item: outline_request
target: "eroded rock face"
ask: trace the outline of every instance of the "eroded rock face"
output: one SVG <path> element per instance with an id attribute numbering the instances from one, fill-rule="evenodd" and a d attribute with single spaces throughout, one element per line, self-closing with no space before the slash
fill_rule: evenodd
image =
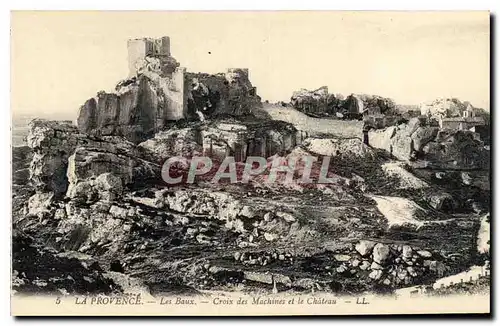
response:
<path id="1" fill-rule="evenodd" d="M 462 169 L 487 168 L 489 159 L 489 151 L 485 149 L 483 143 L 476 139 L 473 132 L 469 131 L 440 129 L 436 127 L 427 125 L 424 119 L 417 118 L 413 118 L 406 124 L 391 127 L 381 130 L 373 130 L 369 131 L 369 144 L 374 147 L 386 150 L 400 160 L 407 161 L 420 161 L 428 168 Z"/>
<path id="2" fill-rule="evenodd" d="M 115 135 L 123 137 L 132 142 L 137 143 L 151 137 L 158 131 L 164 128 L 168 120 L 179 120 L 183 115 L 184 109 L 182 103 L 183 94 L 179 94 L 180 102 L 173 100 L 174 96 L 167 98 L 165 92 L 169 89 L 174 87 L 170 81 L 178 75 L 183 75 L 183 71 L 177 70 L 172 73 L 172 77 L 163 77 L 152 72 L 147 76 L 143 74 L 119 83 L 116 88 L 116 93 L 109 93 L 101 92 L 94 98 L 89 99 L 80 109 L 77 121 L 78 127 L 81 132 L 97 136 Z M 182 84 L 178 92 L 182 92 Z M 173 89 L 168 92 L 174 93 Z"/>
<path id="3" fill-rule="evenodd" d="M 421 115 L 425 115 L 439 119 L 439 118 L 452 117 L 458 117 L 462 116 L 462 112 L 466 110 L 470 103 L 466 102 L 462 102 L 455 98 L 440 98 L 430 102 L 422 103 L 420 106 Z"/>
<path id="4" fill-rule="evenodd" d="M 175 128 L 157 133 L 154 137 L 143 142 L 138 145 L 139 148 L 142 148 L 151 153 L 155 162 L 161 163 L 172 156 L 191 157 L 197 154 L 201 155 L 203 151 L 200 140 L 201 138 L 201 131 L 197 128 L 187 127 L 189 128 Z"/>
<path id="5" fill-rule="evenodd" d="M 123 180 L 119 177 L 112 173 L 107 172 L 100 174 L 96 179 L 90 179 L 77 182 L 70 180 L 70 184 L 67 193 L 67 197 L 83 203 L 90 203 L 99 199 L 108 202 L 115 201 L 123 192 L 124 187 Z M 74 157 L 72 156 L 70 160 Z"/>
<path id="6" fill-rule="evenodd" d="M 291 98 L 291 102 L 292 106 L 302 112 L 307 114 L 318 115 L 325 115 L 334 114 L 338 105 L 341 101 L 332 94 L 329 94 L 326 85 L 315 90 L 300 89 L 299 91 L 294 92 Z"/>
<path id="7" fill-rule="evenodd" d="M 291 101 L 292 106 L 298 110 L 307 114 L 315 116 L 330 116 L 334 115 L 340 118 L 358 119 L 364 115 L 372 116 L 370 115 L 393 114 L 396 106 L 393 100 L 376 95 L 358 94 L 351 94 L 345 98 L 341 95 L 329 94 L 327 86 L 323 86 L 315 90 L 300 89 L 292 94 Z"/>
<path id="8" fill-rule="evenodd" d="M 348 139 L 326 138 L 309 138 L 304 141 L 303 145 L 306 149 L 310 151 L 321 155 L 330 156 L 345 156 L 360 157 L 365 158 L 374 156 L 373 149 L 363 143 L 360 139 L 356 138 Z"/>
<path id="9" fill-rule="evenodd" d="M 15 184 L 23 185 L 27 183 L 29 179 L 30 173 L 29 166 L 31 162 L 33 155 L 33 151 L 27 146 L 13 146 L 12 149 L 12 183 Z"/>
<path id="10" fill-rule="evenodd" d="M 124 185 L 130 184 L 134 181 L 147 180 L 160 177 L 159 166 L 146 159 L 152 156 L 148 152 L 121 138 L 108 136 L 100 138 L 94 137 L 79 133 L 77 128 L 68 122 L 63 122 L 40 120 L 35 120 L 30 123 L 30 130 L 27 138 L 29 147 L 34 151 L 33 159 L 30 164 L 30 181 L 37 191 L 53 192 L 56 198 L 60 197 L 66 193 L 69 184 L 75 186 L 78 182 L 93 179 L 104 173 L 113 173 L 121 179 Z"/>
<path id="11" fill-rule="evenodd" d="M 89 190 L 92 194 L 91 187 L 97 190 L 106 190 L 106 188 L 113 188 L 108 185 L 116 184 L 119 193 L 124 185 L 139 184 L 143 184 L 151 180 L 160 181 L 160 166 L 145 160 L 141 158 L 134 145 L 128 144 L 129 147 L 125 149 L 118 146 L 127 143 L 103 143 L 107 145 L 100 147 L 78 147 L 68 160 L 67 177 L 69 182 L 69 186 L 67 196 L 71 198 L 84 191 L 78 191 L 82 187 Z"/>
<path id="12" fill-rule="evenodd" d="M 396 107 L 395 102 L 391 99 L 376 95 L 360 94 L 352 94 L 352 100 L 356 99 L 356 105 L 360 113 L 367 115 L 386 114 L 393 114 Z M 346 100 L 350 98 L 348 97 Z"/>
<path id="13" fill-rule="evenodd" d="M 67 180 L 66 176 L 67 162 L 68 157 L 72 154 L 78 143 L 83 141 L 86 137 L 78 133 L 78 129 L 69 122 L 61 122 L 42 120 L 37 119 L 30 122 L 29 127 L 30 129 L 27 138 L 28 146 L 33 150 L 34 154 L 30 166 L 30 181 L 36 190 L 45 191 L 53 191 L 57 197 L 65 193 L 67 188 Z"/>
<path id="14" fill-rule="evenodd" d="M 155 137 L 137 145 L 153 155 L 155 162 L 162 163 L 171 156 L 179 156 L 190 158 L 196 155 L 203 155 L 222 160 L 228 156 L 234 157 L 236 161 L 245 161 L 248 156 L 270 157 L 276 154 L 289 152 L 296 146 L 301 144 L 307 135 L 303 132 L 284 122 L 277 121 L 254 123 L 228 121 L 228 122 L 221 121 L 208 124 L 200 124 L 185 128 L 176 128 L 156 134 Z"/>
<path id="15" fill-rule="evenodd" d="M 205 116 L 209 116 L 213 117 L 226 115 L 239 116 L 250 115 L 254 108 L 261 106 L 261 98 L 256 94 L 256 89 L 249 80 L 248 69 L 228 69 L 226 73 L 222 73 L 213 75 L 202 73 L 186 73 L 185 80 L 187 99 L 187 107 L 188 115 L 197 119 L 196 112 L 200 112 Z"/>

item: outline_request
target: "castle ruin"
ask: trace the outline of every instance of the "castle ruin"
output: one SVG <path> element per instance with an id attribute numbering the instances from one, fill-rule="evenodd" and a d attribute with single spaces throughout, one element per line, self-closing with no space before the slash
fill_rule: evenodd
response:
<path id="1" fill-rule="evenodd" d="M 256 93 L 256 89 L 249 80 L 248 69 L 232 68 L 223 73 L 216 74 L 196 73 L 187 72 L 171 54 L 169 36 L 158 38 L 146 38 L 132 39 L 127 41 L 129 75 L 127 79 L 118 83 L 114 93 L 99 92 L 97 96 L 88 100 L 80 109 L 77 125 L 82 132 L 104 135 L 115 135 L 122 136 L 134 142 L 143 140 L 164 129 L 169 122 L 181 120 L 199 120 L 209 116 L 228 115 L 236 117 L 251 114 L 252 109 L 260 105 L 260 98 Z"/>

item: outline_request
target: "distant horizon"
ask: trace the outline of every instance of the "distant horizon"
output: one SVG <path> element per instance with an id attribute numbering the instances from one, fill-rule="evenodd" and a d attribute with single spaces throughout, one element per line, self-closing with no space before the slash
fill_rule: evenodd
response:
<path id="1" fill-rule="evenodd" d="M 12 12 L 11 29 L 11 111 L 16 114 L 56 114 L 76 116 L 81 105 L 100 90 L 113 91 L 116 84 L 128 76 L 126 43 L 129 38 L 171 36 L 171 54 L 190 72 L 218 73 L 230 67 L 248 68 L 251 81 L 264 102 L 289 101 L 293 92 L 302 88 L 313 90 L 326 85 L 332 94 L 368 94 L 391 98 L 398 104 L 415 106 L 440 98 L 457 98 L 461 101 L 468 101 L 475 107 L 490 111 L 489 12 L 479 12 L 254 12 L 30 12 Z"/>

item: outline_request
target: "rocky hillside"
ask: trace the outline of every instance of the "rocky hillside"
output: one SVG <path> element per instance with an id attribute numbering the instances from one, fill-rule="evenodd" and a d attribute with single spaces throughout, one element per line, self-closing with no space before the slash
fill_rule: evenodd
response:
<path id="1" fill-rule="evenodd" d="M 95 279 L 95 291 L 120 291 L 119 277 L 129 277 L 153 294 L 178 292 L 189 293 L 208 289 L 253 291 L 272 288 L 275 282 L 279 291 L 303 291 L 318 290 L 337 293 L 359 293 L 365 291 L 391 291 L 397 288 L 418 284 L 426 284 L 440 277 L 458 272 L 481 259 L 476 245 L 480 219 L 488 210 L 478 200 L 488 194 L 452 175 L 463 191 L 454 192 L 424 176 L 416 176 L 404 165 L 395 164 L 387 153 L 370 148 L 358 139 L 318 138 L 301 139 L 293 128 L 272 123 L 260 131 L 259 125 L 234 126 L 218 122 L 165 131 L 137 146 L 117 136 L 98 137 L 81 133 L 71 124 L 37 120 L 30 124 L 29 145 L 33 156 L 19 153 L 19 161 L 25 165 L 31 160 L 28 179 L 18 182 L 22 187 L 14 191 L 14 198 L 27 198 L 17 201 L 13 229 L 23 231 L 25 253 L 14 260 L 17 291 L 58 291 L 62 293 L 79 293 L 88 291 L 84 285 L 70 286 L 55 280 L 64 277 L 64 272 L 76 263 L 81 265 L 82 280 Z M 328 176 L 336 181 L 332 184 L 305 185 L 280 183 L 268 185 L 258 178 L 247 184 L 213 184 L 201 180 L 195 185 L 166 186 L 160 178 L 160 161 L 170 155 L 190 155 L 205 148 L 208 140 L 218 139 L 224 153 L 234 147 L 235 136 L 229 126 L 251 135 L 268 132 L 274 135 L 269 156 L 329 155 L 333 157 Z M 27 274 L 26 263 L 32 259 L 55 270 L 50 274 Z M 294 135 L 296 142 L 284 141 L 289 135 Z"/>
<path id="2" fill-rule="evenodd" d="M 76 127 L 71 122 L 36 119 L 30 122 L 26 147 L 13 147 L 13 289 L 20 293 L 83 294 L 140 291 L 154 295 L 175 293 L 192 294 L 202 291 L 289 292 L 324 291 L 338 294 L 385 293 L 415 285 L 430 285 L 440 278 L 458 273 L 489 260 L 489 166 L 481 164 L 490 152 L 469 132 L 452 132 L 440 130 L 417 119 L 380 131 L 370 131 L 367 145 L 362 136 L 362 121 L 336 121 L 332 124 L 316 118 L 302 119 L 305 115 L 292 109 L 260 108 L 260 101 L 245 69 L 232 69 L 217 75 L 187 73 L 169 54 L 168 37 L 153 41 L 145 39 L 133 40 L 134 49 L 151 50 L 160 45 L 161 54 L 133 52 L 131 77 L 117 84 L 116 93 L 100 93 L 81 106 Z M 171 157 L 180 157 L 192 163 L 200 156 L 210 157 L 213 163 L 205 175 L 188 183 L 189 168 L 177 166 L 172 169 L 181 177 L 177 184 L 166 184 L 164 162 Z M 212 182 L 214 174 L 227 157 L 233 157 L 237 176 L 254 165 L 245 161 L 250 155 L 264 159 L 261 172 L 246 180 Z M 272 183 L 271 172 L 276 169 L 275 162 L 282 168 L 297 167 L 289 174 L 279 172 Z M 387 103 L 382 99 L 371 97 L 369 103 Z M 303 182 L 306 175 L 318 182 Z"/>

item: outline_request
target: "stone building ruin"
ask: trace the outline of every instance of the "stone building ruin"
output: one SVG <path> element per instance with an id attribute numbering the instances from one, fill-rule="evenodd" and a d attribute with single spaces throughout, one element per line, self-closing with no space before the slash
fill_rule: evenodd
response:
<path id="1" fill-rule="evenodd" d="M 230 68 L 225 73 L 213 74 L 187 72 L 171 54 L 169 36 L 158 38 L 148 38 L 132 39 L 127 42 L 129 74 L 128 78 L 119 82 L 114 93 L 100 92 L 94 97 L 86 101 L 79 110 L 77 124 L 80 131 L 101 136 L 112 135 L 122 136 L 133 142 L 137 143 L 151 137 L 159 131 L 164 130 L 170 122 L 182 120 L 193 121 L 204 120 L 205 116 L 226 116 L 239 117 L 251 114 L 253 108 L 261 105 L 261 100 L 249 79 L 248 69 Z"/>

